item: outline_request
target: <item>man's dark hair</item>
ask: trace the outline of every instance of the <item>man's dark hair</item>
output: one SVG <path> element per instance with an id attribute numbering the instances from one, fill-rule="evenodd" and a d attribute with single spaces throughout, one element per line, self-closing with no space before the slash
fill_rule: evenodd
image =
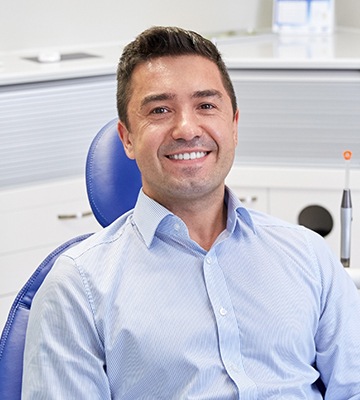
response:
<path id="1" fill-rule="evenodd" d="M 204 57 L 215 63 L 217 66 L 221 75 L 224 86 L 231 100 L 234 116 L 237 108 L 235 92 L 226 67 L 216 46 L 209 40 L 194 32 L 176 27 L 153 27 L 144 31 L 125 47 L 120 59 L 117 72 L 117 106 L 119 118 L 129 129 L 129 122 L 127 113 L 127 109 L 131 94 L 131 79 L 134 68 L 138 65 L 152 59 L 168 56 L 197 55 Z"/>

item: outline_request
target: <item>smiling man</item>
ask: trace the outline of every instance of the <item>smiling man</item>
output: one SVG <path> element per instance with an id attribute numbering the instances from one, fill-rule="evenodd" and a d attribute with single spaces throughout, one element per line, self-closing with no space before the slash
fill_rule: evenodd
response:
<path id="1" fill-rule="evenodd" d="M 214 44 L 195 33 L 177 28 L 156 27 L 143 32 L 125 48 L 118 67 L 118 130 L 127 155 L 138 163 L 142 176 L 142 187 L 135 208 L 109 226 L 61 256 L 36 295 L 30 317 L 24 360 L 23 399 L 167 399 L 202 399 L 207 400 L 254 399 L 360 399 L 360 301 L 354 284 L 320 236 L 306 229 L 245 208 L 230 189 L 225 186 L 225 179 L 232 165 L 237 139 L 239 113 L 233 87 L 223 62 Z"/>
<path id="2" fill-rule="evenodd" d="M 208 250 L 216 238 L 226 228 L 226 215 L 223 204 L 224 194 L 224 180 L 232 166 L 237 138 L 238 111 L 232 109 L 231 99 L 225 88 L 218 67 L 213 61 L 198 55 L 191 54 L 174 57 L 169 56 L 152 59 L 137 66 L 134 71 L 131 82 L 132 95 L 127 106 L 127 124 L 119 122 L 119 131 L 128 156 L 136 159 L 142 174 L 143 192 L 181 218 L 189 229 L 190 237 L 199 243 L 204 249 Z"/>

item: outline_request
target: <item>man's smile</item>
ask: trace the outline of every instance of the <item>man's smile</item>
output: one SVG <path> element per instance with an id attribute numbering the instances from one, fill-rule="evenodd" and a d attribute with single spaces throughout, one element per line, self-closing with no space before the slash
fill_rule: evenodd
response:
<path id="1" fill-rule="evenodd" d="M 199 159 L 205 157 L 210 152 L 198 151 L 195 151 L 191 152 L 186 152 L 177 154 L 169 155 L 168 157 L 169 159 L 178 160 L 190 160 Z"/>

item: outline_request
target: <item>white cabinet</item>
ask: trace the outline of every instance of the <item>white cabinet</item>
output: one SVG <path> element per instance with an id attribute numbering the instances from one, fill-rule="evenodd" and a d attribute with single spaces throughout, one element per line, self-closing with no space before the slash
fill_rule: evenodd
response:
<path id="1" fill-rule="evenodd" d="M 116 88 L 115 75 L 98 76 L 51 81 L 0 86 L 0 190 L 17 185 L 28 185 L 34 183 L 83 175 L 87 151 L 91 141 L 101 127 L 117 116 L 115 96 Z"/>
<path id="2" fill-rule="evenodd" d="M 239 142 L 236 152 L 236 163 L 243 165 L 269 165 L 303 167 L 344 167 L 343 152 L 350 149 L 353 153 L 353 165 L 360 169 L 360 143 L 359 139 L 360 123 L 360 70 L 314 70 L 310 69 L 294 70 L 271 69 L 261 70 L 231 69 L 230 75 L 234 84 L 240 111 L 239 130 Z"/>

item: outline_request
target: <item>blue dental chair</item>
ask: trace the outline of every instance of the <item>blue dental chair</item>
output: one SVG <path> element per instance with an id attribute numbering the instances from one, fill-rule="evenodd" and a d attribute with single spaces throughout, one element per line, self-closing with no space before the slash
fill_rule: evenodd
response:
<path id="1" fill-rule="evenodd" d="M 94 215 L 101 226 L 105 227 L 134 206 L 141 186 L 141 177 L 135 161 L 128 159 L 125 153 L 117 132 L 117 119 L 114 119 L 102 128 L 91 143 L 86 162 L 86 184 L 89 201 Z M 23 357 L 27 325 L 33 297 L 42 283 L 47 274 L 61 253 L 90 236 L 91 232 L 72 239 L 61 245 L 45 258 L 26 283 L 18 294 L 12 306 L 0 340 L 0 400 L 21 400 L 21 394 Z"/>

